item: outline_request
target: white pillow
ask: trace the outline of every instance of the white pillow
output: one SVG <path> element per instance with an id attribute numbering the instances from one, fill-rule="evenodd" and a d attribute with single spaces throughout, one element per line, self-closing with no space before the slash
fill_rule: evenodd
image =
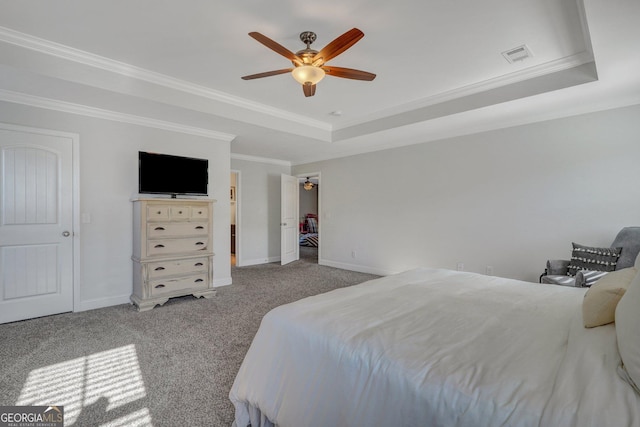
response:
<path id="1" fill-rule="evenodd" d="M 618 347 L 623 364 L 618 371 L 622 378 L 625 379 L 640 395 L 640 283 L 640 273 L 638 273 L 632 281 L 625 293 L 618 303 L 615 314 L 616 330 L 617 335 Z"/>
<path id="2" fill-rule="evenodd" d="M 608 324 L 614 322 L 615 318 L 615 312 L 617 305 L 630 284 L 637 274 L 636 267 L 631 267 L 607 273 L 592 286 L 591 286 L 584 296 L 582 307 L 584 327 L 590 328 Z"/>

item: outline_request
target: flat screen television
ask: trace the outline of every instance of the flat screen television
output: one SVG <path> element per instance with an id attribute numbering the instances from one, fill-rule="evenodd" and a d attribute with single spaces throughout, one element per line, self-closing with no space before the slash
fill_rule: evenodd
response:
<path id="1" fill-rule="evenodd" d="M 195 195 L 204 196 L 208 195 L 208 159 L 202 159 L 147 152 L 139 152 L 139 193 L 146 194 L 167 194 L 175 198 L 178 195 Z"/>

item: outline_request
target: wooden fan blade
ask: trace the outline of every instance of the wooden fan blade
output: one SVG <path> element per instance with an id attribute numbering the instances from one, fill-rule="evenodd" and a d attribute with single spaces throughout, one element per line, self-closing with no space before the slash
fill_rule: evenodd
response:
<path id="1" fill-rule="evenodd" d="M 294 68 L 290 68 L 286 69 L 283 69 L 266 72 L 240 77 L 244 80 L 248 80 L 266 77 L 282 74 L 284 74 L 292 71 L 293 69 Z"/>
<path id="2" fill-rule="evenodd" d="M 353 28 L 332 41 L 314 56 L 313 61 L 321 60 L 321 63 L 325 63 L 337 56 L 349 48 L 365 36 L 363 32 L 356 28 Z"/>
<path id="3" fill-rule="evenodd" d="M 257 32 L 250 32 L 249 35 L 256 40 L 277 53 L 296 63 L 301 65 L 302 63 L 299 57 L 289 50 L 271 39 Z"/>
<path id="4" fill-rule="evenodd" d="M 358 80 L 371 81 L 375 79 L 376 75 L 371 73 L 359 70 L 340 67 L 324 66 L 320 68 L 322 68 L 326 74 L 331 76 L 352 79 Z"/>
<path id="5" fill-rule="evenodd" d="M 306 98 L 307 97 L 314 96 L 315 94 L 316 89 L 316 85 L 309 82 L 306 83 L 302 85 L 304 94 Z"/>

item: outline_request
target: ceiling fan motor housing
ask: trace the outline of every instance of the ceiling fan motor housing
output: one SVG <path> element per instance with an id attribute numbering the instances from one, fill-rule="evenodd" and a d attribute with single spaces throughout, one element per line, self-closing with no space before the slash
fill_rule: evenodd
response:
<path id="1" fill-rule="evenodd" d="M 302 42 L 306 44 L 306 49 L 301 50 L 295 53 L 302 60 L 305 65 L 309 65 L 313 63 L 313 58 L 317 55 L 318 51 L 311 49 L 310 46 L 316 39 L 317 37 L 315 33 L 310 31 L 305 31 L 300 34 L 300 38 Z M 299 65 L 292 61 L 294 65 L 299 66 Z"/>
<path id="2" fill-rule="evenodd" d="M 300 34 L 300 37 L 301 41 L 307 45 L 307 48 L 316 40 L 317 36 L 314 32 L 310 31 L 305 31 Z"/>

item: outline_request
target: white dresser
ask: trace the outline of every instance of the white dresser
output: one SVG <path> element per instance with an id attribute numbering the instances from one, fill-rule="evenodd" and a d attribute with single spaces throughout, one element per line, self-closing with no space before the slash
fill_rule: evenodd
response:
<path id="1" fill-rule="evenodd" d="M 176 199 L 141 198 L 133 200 L 133 258 L 134 265 L 132 301 L 140 311 L 150 310 L 156 305 L 165 303 L 169 298 L 191 294 L 197 297 L 212 298 L 216 292 L 213 288 L 213 204 L 216 200 L 206 199 Z"/>

